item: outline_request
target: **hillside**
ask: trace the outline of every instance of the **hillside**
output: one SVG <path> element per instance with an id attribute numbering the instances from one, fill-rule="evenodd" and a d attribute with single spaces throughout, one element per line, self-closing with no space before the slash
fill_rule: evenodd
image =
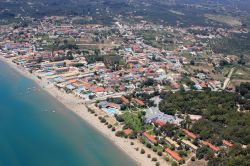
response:
<path id="1" fill-rule="evenodd" d="M 4 0 L 0 2 L 0 16 L 1 22 L 9 21 L 15 17 L 28 16 L 35 18 L 40 18 L 46 16 L 58 15 L 61 16 L 67 16 L 71 15 L 76 16 L 90 16 L 101 22 L 108 23 L 115 17 L 119 15 L 126 17 L 140 16 L 147 20 L 149 20 L 158 23 L 166 23 L 172 25 L 188 26 L 193 25 L 205 25 L 212 24 L 215 26 L 233 26 L 225 24 L 229 21 L 224 21 L 220 19 L 209 19 L 205 16 L 209 14 L 216 17 L 216 15 L 225 16 L 225 18 L 233 18 L 239 21 L 241 25 L 249 25 L 250 21 L 249 18 L 250 2 L 246 0 L 241 0 L 236 2 L 233 0 L 219 0 L 215 2 L 210 0 L 143 0 L 97 0 L 93 1 L 89 0 Z M 109 22 L 105 19 L 111 20 Z"/>

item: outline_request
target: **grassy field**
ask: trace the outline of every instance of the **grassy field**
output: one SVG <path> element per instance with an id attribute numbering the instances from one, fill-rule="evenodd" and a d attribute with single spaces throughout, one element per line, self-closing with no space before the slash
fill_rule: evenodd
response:
<path id="1" fill-rule="evenodd" d="M 222 23 L 232 26 L 241 26 L 242 24 L 240 19 L 234 17 L 222 15 L 215 15 L 209 14 L 205 14 L 205 16 L 207 19 Z"/>
<path id="2" fill-rule="evenodd" d="M 235 70 L 235 71 L 232 76 L 232 79 L 241 80 L 250 80 L 250 68 L 243 66 L 239 67 Z"/>
<path id="3" fill-rule="evenodd" d="M 199 71 L 207 73 L 214 79 L 216 80 L 223 81 L 225 80 L 225 77 L 228 73 L 230 69 L 231 68 L 224 68 L 219 71 L 215 71 L 213 67 L 209 65 L 201 65 L 197 66 L 187 65 L 189 66 L 185 66 L 185 69 L 191 73 L 192 74 L 196 73 L 195 72 L 195 71 Z M 216 72 L 213 72 L 214 71 Z"/>
<path id="4" fill-rule="evenodd" d="M 237 68 L 234 72 L 232 76 L 231 83 L 231 85 L 236 86 L 240 85 L 240 83 L 245 82 L 250 82 L 250 68 L 249 68 L 245 66 L 239 66 L 241 67 L 237 67 Z"/>

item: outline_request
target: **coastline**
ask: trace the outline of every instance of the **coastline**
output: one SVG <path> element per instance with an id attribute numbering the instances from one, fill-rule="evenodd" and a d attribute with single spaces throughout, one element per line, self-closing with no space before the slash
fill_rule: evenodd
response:
<path id="1" fill-rule="evenodd" d="M 48 83 L 47 79 L 37 79 L 37 75 L 30 73 L 24 68 L 15 64 L 9 59 L 0 56 L 0 60 L 22 75 L 32 80 L 50 95 L 57 99 L 61 103 L 69 110 L 74 113 L 87 123 L 94 129 L 105 136 L 107 138 L 115 145 L 128 155 L 131 159 L 135 161 L 137 165 L 150 166 L 156 164 L 151 159 L 151 158 L 156 157 L 161 165 L 168 165 L 168 163 L 166 162 L 155 153 L 148 149 L 142 144 L 137 140 L 133 140 L 116 137 L 115 134 L 102 123 L 99 121 L 98 117 L 94 115 L 87 111 L 87 108 L 83 101 L 72 94 L 68 94 L 59 90 L 53 85 Z M 136 151 L 135 148 L 144 149 L 146 153 L 141 155 L 140 150 Z M 147 154 L 152 154 L 150 159 L 147 156 Z M 134 144 L 133 146 L 129 143 L 133 142 Z"/>

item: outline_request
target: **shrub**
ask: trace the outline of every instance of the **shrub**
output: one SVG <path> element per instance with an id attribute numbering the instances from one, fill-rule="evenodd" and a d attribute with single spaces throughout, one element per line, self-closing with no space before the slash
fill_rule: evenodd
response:
<path id="1" fill-rule="evenodd" d="M 158 145 L 157 141 L 156 143 L 154 143 L 155 146 L 159 146 Z"/>
<path id="2" fill-rule="evenodd" d="M 185 157 L 188 155 L 186 151 L 182 150 L 181 150 L 178 152 L 180 156 Z"/>
<path id="3" fill-rule="evenodd" d="M 145 152 L 145 150 L 143 149 L 141 149 L 141 154 L 144 154 Z"/>
<path id="4" fill-rule="evenodd" d="M 112 125 L 110 124 L 106 127 L 111 128 L 112 128 Z"/>
<path id="5" fill-rule="evenodd" d="M 152 147 L 150 143 L 146 143 L 148 144 L 146 145 L 149 149 L 150 148 Z"/>
<path id="6" fill-rule="evenodd" d="M 112 127 L 112 131 L 116 131 L 115 127 Z"/>
<path id="7" fill-rule="evenodd" d="M 151 158 L 151 154 L 148 154 L 147 157 L 150 158 Z"/>
<path id="8" fill-rule="evenodd" d="M 106 121 L 105 117 L 104 119 L 103 117 L 101 120 L 101 123 L 105 123 Z"/>
<path id="9" fill-rule="evenodd" d="M 117 131 L 115 135 L 118 137 L 122 137 L 123 135 L 123 131 Z"/>
<path id="10" fill-rule="evenodd" d="M 140 142 L 143 144 L 145 144 L 145 140 L 142 138 L 140 138 Z"/>
<path id="11" fill-rule="evenodd" d="M 137 137 L 133 134 L 132 134 L 130 135 L 129 136 L 130 139 L 135 139 Z"/>
<path id="12" fill-rule="evenodd" d="M 153 156 L 152 161 L 156 162 L 157 160 L 158 159 L 154 157 Z"/>
<path id="13" fill-rule="evenodd" d="M 131 142 L 130 145 L 134 145 L 134 142 Z"/>
<path id="14" fill-rule="evenodd" d="M 196 160 L 194 156 L 192 158 L 191 156 L 191 161 L 195 161 Z"/>
<path id="15" fill-rule="evenodd" d="M 160 166 L 160 163 L 158 162 L 156 162 L 156 166 Z"/>
<path id="16" fill-rule="evenodd" d="M 179 162 L 179 164 L 184 164 L 185 162 L 184 158 L 183 160 L 182 158 Z"/>
<path id="17" fill-rule="evenodd" d="M 179 166 L 179 164 L 177 162 L 173 161 L 171 165 L 172 166 Z"/>
<path id="18" fill-rule="evenodd" d="M 117 121 L 120 122 L 124 122 L 124 120 L 122 116 L 118 115 L 116 116 L 115 116 Z"/>
<path id="19" fill-rule="evenodd" d="M 164 159 L 165 161 L 169 161 L 169 158 L 165 156 Z"/>
<path id="20" fill-rule="evenodd" d="M 157 152 L 157 148 L 155 146 L 153 149 L 154 152 Z"/>
<path id="21" fill-rule="evenodd" d="M 161 156 L 162 156 L 162 152 L 160 151 L 158 151 L 158 155 Z"/>

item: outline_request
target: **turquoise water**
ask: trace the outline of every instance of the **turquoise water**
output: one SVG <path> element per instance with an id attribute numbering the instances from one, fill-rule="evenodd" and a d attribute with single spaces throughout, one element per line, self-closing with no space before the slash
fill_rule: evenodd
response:
<path id="1" fill-rule="evenodd" d="M 114 108 L 109 108 L 105 110 L 107 111 L 105 112 L 112 114 L 118 113 L 118 110 Z"/>
<path id="2" fill-rule="evenodd" d="M 0 166 L 13 166 L 17 165 L 26 166 L 76 166 L 80 165 L 95 166 L 101 165 L 108 166 L 123 166 L 127 165 L 132 166 L 136 164 L 128 156 L 113 145 L 110 141 L 88 125 L 52 97 L 43 91 L 37 91 L 38 86 L 28 79 L 24 77 L 0 61 L 0 146 Z"/>

